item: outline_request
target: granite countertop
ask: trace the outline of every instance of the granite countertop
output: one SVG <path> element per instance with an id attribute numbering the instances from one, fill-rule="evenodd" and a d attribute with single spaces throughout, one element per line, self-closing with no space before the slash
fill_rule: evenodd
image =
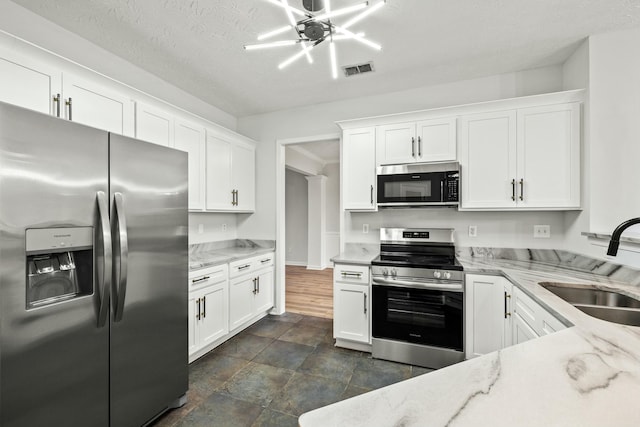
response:
<path id="1" fill-rule="evenodd" d="M 275 242 L 268 240 L 259 240 L 237 239 L 228 241 L 216 242 L 212 242 L 200 244 L 190 245 L 189 252 L 189 270 L 192 271 L 208 267 L 211 267 L 271 252 L 275 251 Z"/>
<path id="2" fill-rule="evenodd" d="M 345 251 L 330 259 L 332 262 L 337 263 L 361 265 L 370 265 L 372 260 L 378 256 L 380 248 L 379 244 L 346 243 L 345 247 Z"/>
<path id="3" fill-rule="evenodd" d="M 585 314 L 537 284 L 543 282 L 594 284 L 603 289 L 613 289 L 640 298 L 640 288 L 618 279 L 573 268 L 566 269 L 562 262 L 460 257 L 466 273 L 504 275 L 557 317 L 574 326 L 555 333 L 451 366 L 303 414 L 298 421 L 302 427 L 337 426 L 363 427 L 382 426 L 510 426 L 640 426 L 640 328 L 620 325 L 599 320 Z M 603 267 L 601 262 L 592 269 Z"/>

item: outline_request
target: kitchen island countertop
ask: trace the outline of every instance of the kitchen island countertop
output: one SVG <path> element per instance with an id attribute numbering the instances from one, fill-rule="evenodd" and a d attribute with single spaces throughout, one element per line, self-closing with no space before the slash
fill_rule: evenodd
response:
<path id="1" fill-rule="evenodd" d="M 465 273 L 503 275 L 532 297 L 566 325 L 576 325 L 567 329 L 395 384 L 303 414 L 299 420 L 300 427 L 341 426 L 357 427 L 396 426 L 517 426 L 640 426 L 640 328 L 601 321 L 585 314 L 540 286 L 539 282 L 594 284 L 603 289 L 616 289 L 622 293 L 640 298 L 640 287 L 600 275 L 542 262 L 463 257 L 459 258 L 465 269 Z"/>

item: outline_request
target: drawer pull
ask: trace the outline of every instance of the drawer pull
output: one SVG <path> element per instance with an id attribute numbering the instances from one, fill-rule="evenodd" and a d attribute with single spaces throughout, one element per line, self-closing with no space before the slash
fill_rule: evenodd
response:
<path id="1" fill-rule="evenodd" d="M 358 272 L 348 272 L 344 271 L 346 272 L 341 272 L 342 277 L 351 277 L 360 278 L 362 277 L 362 273 Z"/>
<path id="2" fill-rule="evenodd" d="M 248 268 L 252 265 L 249 264 L 245 264 L 247 265 L 240 266 L 239 265 L 238 270 L 243 270 Z"/>
<path id="3" fill-rule="evenodd" d="M 271 259 L 269 258 L 267 259 L 261 260 L 262 265 L 263 264 L 271 261 Z"/>
<path id="4" fill-rule="evenodd" d="M 205 281 L 211 278 L 209 277 L 211 276 L 205 276 L 197 279 L 193 279 L 192 281 L 192 285 L 193 284 L 200 282 Z"/>

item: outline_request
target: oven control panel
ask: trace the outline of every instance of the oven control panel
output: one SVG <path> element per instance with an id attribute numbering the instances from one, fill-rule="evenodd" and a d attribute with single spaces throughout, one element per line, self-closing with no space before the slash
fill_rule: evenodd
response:
<path id="1" fill-rule="evenodd" d="M 403 238 L 406 239 L 429 239 L 430 237 L 430 232 L 426 231 L 404 231 L 403 234 Z"/>

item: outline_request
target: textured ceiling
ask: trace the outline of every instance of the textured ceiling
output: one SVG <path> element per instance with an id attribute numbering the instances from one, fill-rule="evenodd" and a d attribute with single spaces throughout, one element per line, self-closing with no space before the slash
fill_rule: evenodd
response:
<path id="1" fill-rule="evenodd" d="M 328 45 L 320 45 L 313 52 L 315 63 L 310 66 L 304 58 L 281 72 L 276 66 L 298 50 L 297 46 L 246 52 L 242 45 L 255 42 L 257 35 L 287 23 L 283 10 L 263 0 L 55 0 L 12 0 L 21 5 L 213 105 L 238 117 L 313 104 L 407 89 L 433 84 L 561 63 L 586 36 L 613 30 L 640 26 L 640 0 L 389 0 L 381 10 L 351 28 L 382 44 L 384 50 L 377 52 L 354 41 L 342 41 L 338 46 L 338 61 L 341 66 L 373 61 L 376 71 L 370 74 L 333 80 L 330 75 Z M 333 9 L 358 3 L 362 0 L 333 0 Z M 301 7 L 301 0 L 288 0 L 292 6 Z M 337 24 L 346 22 L 340 18 L 334 18 Z"/>

